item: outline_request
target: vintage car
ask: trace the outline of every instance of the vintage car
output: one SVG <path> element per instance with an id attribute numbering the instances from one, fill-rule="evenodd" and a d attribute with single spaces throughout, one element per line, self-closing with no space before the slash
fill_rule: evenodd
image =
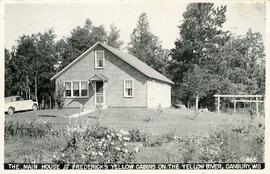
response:
<path id="1" fill-rule="evenodd" d="M 33 110 L 37 110 L 38 108 L 38 103 L 31 100 L 24 100 L 24 98 L 20 96 L 10 96 L 5 98 L 5 112 L 6 112 L 10 115 L 14 113 L 16 111 L 20 111 Z"/>

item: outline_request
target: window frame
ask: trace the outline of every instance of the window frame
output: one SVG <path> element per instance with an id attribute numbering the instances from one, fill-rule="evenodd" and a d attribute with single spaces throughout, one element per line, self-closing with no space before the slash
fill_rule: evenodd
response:
<path id="1" fill-rule="evenodd" d="M 72 96 L 72 92 L 73 94 L 72 90 L 72 86 L 73 88 L 72 83 L 73 85 L 72 81 L 64 81 L 65 92 L 64 93 L 64 98 L 71 98 Z M 66 96 L 66 83 L 70 83 L 70 96 Z"/>
<path id="2" fill-rule="evenodd" d="M 66 91 L 65 89 L 64 98 L 87 98 L 89 97 L 89 81 L 87 80 L 73 80 L 71 81 L 64 81 L 64 86 L 66 82 L 67 83 L 71 83 L 71 96 L 66 96 Z M 79 96 L 74 96 L 73 93 L 73 83 L 75 82 L 79 82 Z M 82 82 L 86 82 L 87 84 L 87 96 L 82 96 L 81 93 L 82 88 L 81 87 Z"/>
<path id="3" fill-rule="evenodd" d="M 80 91 L 79 89 L 80 93 L 80 97 L 82 98 L 86 98 L 89 97 L 89 82 L 87 81 L 80 81 Z M 87 92 L 87 95 L 86 96 L 82 96 L 82 83 L 85 82 L 86 82 L 86 84 L 87 90 L 86 88 Z"/>
<path id="4" fill-rule="evenodd" d="M 75 97 L 80 97 L 80 83 L 82 82 L 78 81 L 73 81 L 72 84 L 72 96 Z M 78 96 L 74 96 L 74 89 L 75 91 L 74 87 L 74 83 L 78 83 L 78 88 L 79 86 L 78 92 L 79 90 Z"/>
<path id="5" fill-rule="evenodd" d="M 104 50 L 96 50 L 95 53 L 95 68 L 98 69 L 103 69 L 105 66 L 105 54 Z M 99 53 L 102 53 L 103 57 L 102 60 L 103 62 L 103 66 L 101 67 L 102 66 L 98 66 L 97 54 Z"/>
<path id="6" fill-rule="evenodd" d="M 124 82 L 124 86 L 123 84 L 124 88 L 123 90 L 124 94 L 124 98 L 133 98 L 134 96 L 135 89 L 134 88 L 134 80 L 132 79 L 125 79 Z M 128 93 L 126 93 L 126 81 L 131 81 L 132 85 L 131 84 L 132 88 L 131 87 L 132 90 L 132 95 L 128 95 Z"/>

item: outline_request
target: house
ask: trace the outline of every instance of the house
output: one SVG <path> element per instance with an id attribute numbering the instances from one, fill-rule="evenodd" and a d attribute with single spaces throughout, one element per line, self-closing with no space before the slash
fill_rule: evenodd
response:
<path id="1" fill-rule="evenodd" d="M 167 107 L 171 107 L 171 86 L 173 82 L 137 58 L 133 56 L 107 45 L 98 42 L 82 54 L 62 70 L 51 78 L 51 80 L 55 80 L 55 84 L 62 82 L 65 86 L 65 100 L 64 107 L 79 107 L 83 105 L 86 108 L 93 109 L 97 104 L 101 104 L 107 107 L 140 107 L 153 108 L 158 106 Z"/>

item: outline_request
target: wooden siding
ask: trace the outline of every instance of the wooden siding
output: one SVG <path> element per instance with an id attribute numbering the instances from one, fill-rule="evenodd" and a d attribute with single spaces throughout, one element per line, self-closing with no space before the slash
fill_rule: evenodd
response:
<path id="1" fill-rule="evenodd" d="M 56 83 L 61 80 L 62 81 L 88 80 L 92 75 L 97 74 L 101 74 L 109 79 L 105 91 L 105 104 L 109 107 L 147 107 L 146 102 L 146 83 L 148 78 L 143 74 L 110 52 L 105 49 L 101 46 L 100 45 L 65 72 L 56 79 Z M 65 107 L 80 107 L 80 103 L 81 104 L 88 108 L 94 107 L 94 95 L 93 90 L 91 84 L 89 84 L 90 91 L 89 98 L 85 99 L 79 98 L 70 98 L 65 100 Z M 94 50 L 105 50 L 105 67 L 102 69 L 95 69 L 94 60 Z M 124 79 L 134 79 L 134 97 L 130 98 L 124 98 Z"/>
<path id="2" fill-rule="evenodd" d="M 155 80 L 150 80 L 150 78 L 147 82 L 147 107 L 150 108 L 157 108 L 159 104 L 164 108 L 172 107 L 171 106 L 171 86 L 167 83 Z"/>

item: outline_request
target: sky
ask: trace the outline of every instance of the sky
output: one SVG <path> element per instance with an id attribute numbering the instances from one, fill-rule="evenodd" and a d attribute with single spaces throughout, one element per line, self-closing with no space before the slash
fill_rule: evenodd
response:
<path id="1" fill-rule="evenodd" d="M 45 31 L 51 28 L 53 28 L 58 40 L 66 36 L 70 35 L 71 30 L 77 26 L 83 26 L 86 19 L 88 18 L 96 25 L 104 25 L 105 29 L 108 31 L 110 24 L 114 24 L 120 31 L 120 38 L 124 43 L 124 48 L 130 40 L 130 35 L 136 26 L 139 15 L 144 12 L 147 13 L 149 21 L 151 32 L 157 36 L 162 43 L 162 47 L 169 49 L 174 48 L 174 43 L 179 36 L 179 31 L 178 27 L 183 19 L 182 14 L 186 9 L 187 3 L 176 2 L 164 3 L 158 3 L 151 1 L 151 3 L 133 2 L 128 3 L 120 1 L 116 2 L 110 2 L 108 3 L 55 3 L 45 4 L 37 3 L 5 4 L 5 14 L 4 18 L 5 22 L 5 39 L 4 44 L 5 48 L 10 49 L 15 45 L 18 38 L 24 34 L 31 34 Z M 245 34 L 250 27 L 255 32 L 260 32 L 265 38 L 265 21 L 266 11 L 264 3 L 231 3 L 221 5 L 227 5 L 226 20 L 224 27 L 225 30 L 229 30 L 236 34 Z M 218 6 L 222 4 L 214 4 Z"/>

